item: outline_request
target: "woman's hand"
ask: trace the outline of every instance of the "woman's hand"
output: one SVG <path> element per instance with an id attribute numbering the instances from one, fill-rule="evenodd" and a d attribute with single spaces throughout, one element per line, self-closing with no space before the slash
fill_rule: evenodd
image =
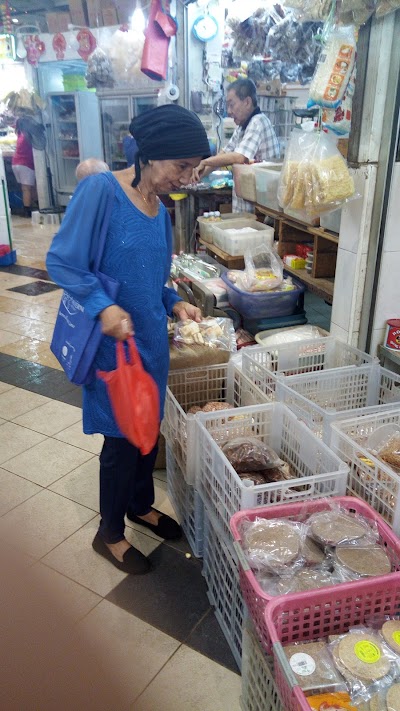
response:
<path id="1" fill-rule="evenodd" d="M 205 171 L 206 167 L 204 164 L 204 161 L 201 161 L 197 167 L 193 169 L 190 183 L 196 183 L 200 181 Z"/>
<path id="2" fill-rule="evenodd" d="M 111 336 L 119 340 L 125 340 L 134 334 L 133 324 L 129 314 L 117 305 L 113 305 L 104 309 L 99 315 L 102 326 L 102 332 L 104 335 Z"/>
<path id="3" fill-rule="evenodd" d="M 174 306 L 172 310 L 175 316 L 180 320 L 184 321 L 188 319 L 191 319 L 199 323 L 202 319 L 202 315 L 201 310 L 197 307 L 191 304 L 184 301 L 178 301 Z"/>

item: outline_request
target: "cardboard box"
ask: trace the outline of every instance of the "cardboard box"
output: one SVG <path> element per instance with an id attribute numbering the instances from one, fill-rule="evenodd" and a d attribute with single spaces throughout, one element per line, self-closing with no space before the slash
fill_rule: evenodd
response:
<path id="1" fill-rule="evenodd" d="M 103 26 L 102 10 L 101 5 L 101 0 L 86 0 L 89 27 L 95 28 L 98 27 Z"/>
<path id="2" fill-rule="evenodd" d="M 73 24 L 80 27 L 84 26 L 88 26 L 88 19 L 86 11 L 86 5 L 84 4 L 84 0 L 69 0 L 69 9 L 71 17 L 71 20 Z"/>
<path id="3" fill-rule="evenodd" d="M 47 12 L 46 15 L 46 20 L 48 28 L 49 33 L 53 33 L 64 32 L 68 31 L 68 26 L 71 22 L 71 17 L 69 12 Z"/>
<path id="4" fill-rule="evenodd" d="M 119 24 L 127 24 L 132 16 L 136 5 L 135 0 L 116 0 L 118 14 Z"/>
<path id="5" fill-rule="evenodd" d="M 120 25 L 119 20 L 116 5 L 110 0 L 103 0 L 102 9 L 102 17 L 104 26 L 111 26 Z"/>

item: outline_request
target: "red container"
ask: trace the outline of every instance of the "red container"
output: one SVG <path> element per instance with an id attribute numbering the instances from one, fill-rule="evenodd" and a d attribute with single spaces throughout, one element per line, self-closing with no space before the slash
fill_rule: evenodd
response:
<path id="1" fill-rule="evenodd" d="M 366 518 L 371 524 L 375 523 L 379 534 L 379 543 L 384 547 L 392 565 L 392 573 L 385 576 L 377 576 L 372 579 L 377 587 L 392 577 L 396 577 L 400 583 L 400 540 L 376 511 L 367 503 L 357 498 L 347 496 L 298 502 L 240 511 L 233 515 L 230 522 L 230 527 L 235 541 L 234 545 L 239 559 L 239 568 L 240 584 L 244 599 L 266 652 L 271 654 L 271 641 L 270 632 L 267 626 L 265 613 L 266 609 L 272 601 L 277 601 L 277 597 L 268 596 L 261 588 L 243 553 L 241 544 L 240 525 L 243 520 L 253 520 L 257 518 L 298 520 L 299 516 L 305 514 L 309 515 L 329 508 L 332 503 L 336 503 L 350 512 L 358 514 Z M 326 591 L 330 590 L 332 596 L 344 588 L 352 593 L 358 589 L 370 584 L 371 578 L 350 582 L 322 589 Z M 293 593 L 289 595 L 279 596 L 279 599 L 306 599 L 316 594 L 316 589 L 305 593 Z"/>
<path id="2" fill-rule="evenodd" d="M 391 319 L 387 321 L 387 325 L 385 342 L 385 346 L 390 349 L 400 350 L 400 319 Z"/>

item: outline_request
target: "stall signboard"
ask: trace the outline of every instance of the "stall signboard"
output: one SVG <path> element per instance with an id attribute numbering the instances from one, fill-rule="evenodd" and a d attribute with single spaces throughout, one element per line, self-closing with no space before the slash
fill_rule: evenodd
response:
<path id="1" fill-rule="evenodd" d="M 6 60 L 16 60 L 15 47 L 15 40 L 13 35 L 9 34 L 0 34 L 0 62 L 4 62 Z"/>

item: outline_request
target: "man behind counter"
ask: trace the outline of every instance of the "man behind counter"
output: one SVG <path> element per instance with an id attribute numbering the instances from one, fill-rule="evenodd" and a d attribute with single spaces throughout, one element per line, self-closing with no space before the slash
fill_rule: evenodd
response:
<path id="1" fill-rule="evenodd" d="M 228 115 L 233 118 L 237 126 L 230 140 L 221 152 L 216 155 L 201 161 L 198 167 L 193 171 L 192 180 L 196 182 L 218 168 L 235 164 L 247 164 L 251 161 L 263 161 L 279 158 L 279 143 L 271 123 L 267 117 L 263 114 L 257 104 L 256 86 L 251 79 L 239 79 L 230 85 L 227 94 L 227 105 Z M 253 204 L 237 197 L 233 189 L 232 202 L 234 212 L 252 212 L 254 208 Z"/>

